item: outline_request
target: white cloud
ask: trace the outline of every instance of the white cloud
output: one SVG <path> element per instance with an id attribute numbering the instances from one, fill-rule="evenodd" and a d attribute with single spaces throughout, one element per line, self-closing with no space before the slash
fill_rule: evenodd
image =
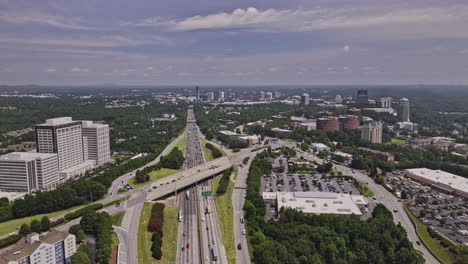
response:
<path id="1" fill-rule="evenodd" d="M 346 53 L 348 53 L 350 50 L 350 46 L 346 45 L 343 47 L 343 51 Z"/>
<path id="2" fill-rule="evenodd" d="M 74 67 L 69 71 L 74 72 L 87 72 L 85 73 L 89 72 L 89 69 L 86 68 Z"/>
<path id="3" fill-rule="evenodd" d="M 95 30 L 98 28 L 88 26 L 80 25 L 81 20 L 75 18 L 63 17 L 42 13 L 27 11 L 23 10 L 19 11 L 5 10 L 0 10 L 0 20 L 6 23 L 17 24 L 25 24 L 29 23 L 36 24 L 44 24 L 53 27 L 68 29 L 83 30 Z"/>
<path id="4" fill-rule="evenodd" d="M 443 3 L 445 5 L 426 7 L 414 6 L 410 4 L 403 7 L 378 4 L 380 5 L 359 6 L 348 8 L 283 9 L 258 9 L 254 7 L 243 9 L 236 9 L 229 13 L 225 12 L 194 16 L 180 19 L 165 20 L 160 17 L 149 18 L 134 22 L 124 22 L 120 25 L 129 26 L 147 26 L 160 28 L 172 31 L 213 30 L 222 29 L 260 31 L 269 32 L 304 32 L 321 30 L 344 29 L 356 29 L 375 30 L 381 37 L 388 33 L 395 35 L 401 34 L 413 38 L 419 37 L 416 33 L 422 36 L 428 35 L 433 36 L 461 36 L 468 37 L 468 30 L 463 33 L 459 30 L 459 25 L 468 23 L 468 5 L 451 5 Z"/>
<path id="5" fill-rule="evenodd" d="M 54 72 L 58 71 L 54 68 L 49 68 L 44 71 L 48 72 Z"/>

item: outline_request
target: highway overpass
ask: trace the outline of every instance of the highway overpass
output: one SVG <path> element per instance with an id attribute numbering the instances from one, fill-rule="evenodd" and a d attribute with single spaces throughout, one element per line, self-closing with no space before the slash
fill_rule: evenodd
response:
<path id="1" fill-rule="evenodd" d="M 196 183 L 211 177 L 229 168 L 233 165 L 227 157 L 223 157 L 214 160 L 181 172 L 165 177 L 152 183 L 145 198 L 149 201 L 156 200 L 169 195 L 173 195 L 176 191 L 180 190 L 195 184 Z"/>

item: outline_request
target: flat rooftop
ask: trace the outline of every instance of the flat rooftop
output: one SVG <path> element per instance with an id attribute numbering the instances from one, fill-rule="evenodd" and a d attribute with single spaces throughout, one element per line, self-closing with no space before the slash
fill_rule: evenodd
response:
<path id="1" fill-rule="evenodd" d="M 429 180 L 434 182 L 439 183 L 450 186 L 451 188 L 462 191 L 468 193 L 468 179 L 460 176 L 443 171 L 439 170 L 433 170 L 425 168 L 416 168 L 414 169 L 406 169 L 405 171 L 415 175 Z"/>
<path id="2" fill-rule="evenodd" d="M 47 119 L 45 123 L 41 124 L 36 125 L 38 126 L 55 126 L 62 125 L 75 122 L 77 121 L 73 121 L 71 117 L 61 117 L 57 118 Z"/>
<path id="3" fill-rule="evenodd" d="M 361 195 L 355 195 L 327 192 L 276 192 L 276 196 L 278 208 L 284 207 L 296 209 L 309 214 L 341 214 L 348 215 L 352 214 L 359 215 L 363 215 L 358 205 L 365 205 L 369 202 Z M 268 195 L 264 195 L 266 198 Z"/>
<path id="4" fill-rule="evenodd" d="M 29 161 L 34 160 L 40 158 L 49 158 L 58 155 L 55 153 L 47 153 L 27 152 L 13 152 L 0 156 L 0 160 L 7 161 Z"/>

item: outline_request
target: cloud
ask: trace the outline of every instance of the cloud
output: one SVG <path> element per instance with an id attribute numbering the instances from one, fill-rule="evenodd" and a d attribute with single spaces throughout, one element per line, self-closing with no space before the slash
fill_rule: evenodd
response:
<path id="1" fill-rule="evenodd" d="M 6 23 L 17 24 L 29 24 L 27 23 L 36 24 L 42 24 L 47 25 L 53 27 L 66 29 L 85 30 L 97 30 L 97 27 L 85 26 L 80 24 L 81 20 L 74 18 L 67 18 L 48 14 L 28 11 L 23 10 L 19 12 L 10 10 L 0 10 L 0 20 Z"/>
<path id="2" fill-rule="evenodd" d="M 69 71 L 74 72 L 87 72 L 85 73 L 89 72 L 89 69 L 86 68 L 74 67 Z"/>
<path id="3" fill-rule="evenodd" d="M 405 33 L 409 31 L 408 36 L 414 35 L 415 31 L 425 34 L 435 34 L 455 36 L 462 33 L 453 25 L 468 24 L 468 5 L 446 5 L 442 6 L 422 7 L 409 5 L 402 7 L 380 5 L 358 6 L 350 8 L 326 8 L 304 9 L 258 9 L 254 7 L 236 9 L 231 12 L 224 12 L 201 15 L 178 19 L 166 20 L 160 17 L 148 18 L 138 21 L 120 23 L 125 26 L 154 27 L 170 31 L 219 30 L 241 30 L 267 32 L 307 32 L 323 30 L 346 29 L 371 29 L 378 30 L 382 36 L 387 33 L 398 34 L 398 31 Z M 402 26 L 407 24 L 409 27 Z M 468 36 L 465 32 L 464 36 Z"/>
<path id="4" fill-rule="evenodd" d="M 48 72 L 54 72 L 58 71 L 54 68 L 49 68 L 44 71 Z"/>
<path id="5" fill-rule="evenodd" d="M 343 51 L 346 53 L 348 53 L 350 50 L 350 46 L 346 45 L 343 47 Z"/>

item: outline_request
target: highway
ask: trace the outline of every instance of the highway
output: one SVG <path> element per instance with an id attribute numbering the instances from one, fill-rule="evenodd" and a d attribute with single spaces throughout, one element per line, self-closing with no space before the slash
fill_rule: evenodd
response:
<path id="1" fill-rule="evenodd" d="M 372 179 L 367 176 L 365 171 L 354 170 L 348 167 L 336 164 L 333 165 L 340 171 L 342 171 L 344 175 L 352 176 L 364 183 L 375 193 L 375 202 L 384 204 L 389 210 L 391 210 L 394 217 L 394 221 L 396 224 L 400 223 L 407 233 L 409 239 L 413 244 L 414 248 L 422 252 L 424 258 L 428 264 L 434 264 L 439 263 L 423 244 L 417 246 L 416 241 L 419 241 L 416 231 L 404 209 L 402 204 L 398 200 L 398 199 L 389 192 L 382 186 L 375 183 Z M 315 155 L 303 151 L 299 149 L 296 149 L 299 155 L 309 160 L 321 163 L 325 162 L 324 160 L 319 158 Z M 278 140 L 278 144 L 273 144 L 272 147 L 276 147 L 276 145 L 288 146 L 289 147 L 294 147 L 295 143 Z M 395 208 L 398 212 L 394 213 Z"/>

